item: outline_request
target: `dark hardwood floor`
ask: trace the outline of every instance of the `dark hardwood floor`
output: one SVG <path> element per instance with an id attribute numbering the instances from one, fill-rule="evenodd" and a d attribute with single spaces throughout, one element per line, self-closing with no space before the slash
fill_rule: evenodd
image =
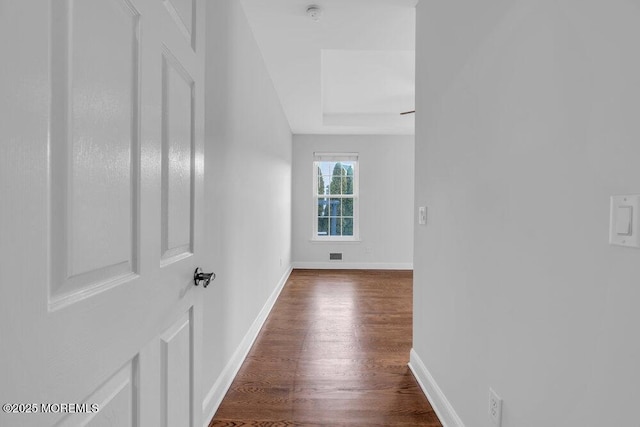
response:
<path id="1" fill-rule="evenodd" d="M 209 426 L 416 426 L 442 427 L 407 366 L 412 338 L 412 273 L 395 271 L 294 270 L 290 277 L 248 356 Z"/>

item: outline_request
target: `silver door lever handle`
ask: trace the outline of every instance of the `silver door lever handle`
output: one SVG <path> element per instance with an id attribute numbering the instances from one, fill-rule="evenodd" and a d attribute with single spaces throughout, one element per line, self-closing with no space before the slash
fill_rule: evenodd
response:
<path id="1" fill-rule="evenodd" d="M 215 280 L 216 276 L 214 272 L 208 273 L 203 273 L 201 268 L 199 267 L 195 269 L 194 276 L 194 282 L 195 286 L 201 285 L 202 283 L 204 288 L 208 287 L 211 281 Z"/>

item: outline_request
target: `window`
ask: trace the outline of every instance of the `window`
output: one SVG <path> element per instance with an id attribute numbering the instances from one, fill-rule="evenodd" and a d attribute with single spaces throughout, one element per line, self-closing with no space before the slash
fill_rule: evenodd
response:
<path id="1" fill-rule="evenodd" d="M 358 155 L 353 153 L 315 153 L 313 169 L 314 177 L 314 186 L 313 191 L 314 197 L 313 240 L 358 240 Z"/>

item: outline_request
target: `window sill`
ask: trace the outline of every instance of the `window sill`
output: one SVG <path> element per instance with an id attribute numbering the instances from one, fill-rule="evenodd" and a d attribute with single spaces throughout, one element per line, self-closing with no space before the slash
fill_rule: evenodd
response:
<path id="1" fill-rule="evenodd" d="M 308 240 L 312 243 L 336 244 L 357 244 L 361 243 L 361 239 L 312 239 Z"/>

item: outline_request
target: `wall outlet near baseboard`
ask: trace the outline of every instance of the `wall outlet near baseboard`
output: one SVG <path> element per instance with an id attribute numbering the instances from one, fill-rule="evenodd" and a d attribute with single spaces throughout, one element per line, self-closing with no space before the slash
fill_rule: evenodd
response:
<path id="1" fill-rule="evenodd" d="M 502 404 L 502 399 L 497 395 L 493 389 L 489 388 L 489 408 L 488 413 L 495 426 L 499 427 L 501 426 Z"/>

